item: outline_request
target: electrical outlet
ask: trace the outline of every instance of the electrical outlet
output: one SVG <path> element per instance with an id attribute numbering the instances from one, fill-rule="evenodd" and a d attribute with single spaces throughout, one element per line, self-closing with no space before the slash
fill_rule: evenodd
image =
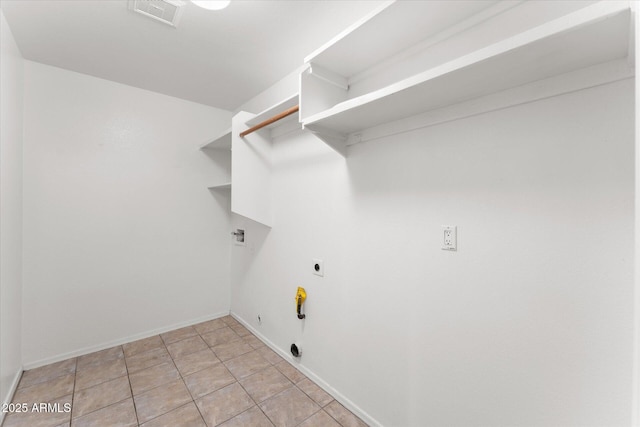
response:
<path id="1" fill-rule="evenodd" d="M 442 246 L 442 250 L 457 251 L 457 226 L 442 226 L 442 230 L 443 232 L 442 236 L 443 240 Z"/>
<path id="2" fill-rule="evenodd" d="M 316 275 L 323 277 L 324 275 L 324 264 L 322 260 L 316 259 L 312 259 L 313 265 L 313 273 Z"/>

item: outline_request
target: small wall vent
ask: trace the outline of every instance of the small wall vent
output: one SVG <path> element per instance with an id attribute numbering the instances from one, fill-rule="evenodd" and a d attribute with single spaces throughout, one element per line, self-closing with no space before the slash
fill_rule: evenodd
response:
<path id="1" fill-rule="evenodd" d="M 182 1 L 174 0 L 129 0 L 129 8 L 145 16 L 173 27 L 177 27 L 182 11 L 182 7 L 186 4 Z"/>

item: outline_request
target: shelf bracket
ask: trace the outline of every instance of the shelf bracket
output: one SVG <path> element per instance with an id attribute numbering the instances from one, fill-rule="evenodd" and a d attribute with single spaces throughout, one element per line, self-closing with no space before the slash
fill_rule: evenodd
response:
<path id="1" fill-rule="evenodd" d="M 322 67 L 315 64 L 311 63 L 307 69 L 308 73 L 343 90 L 347 91 L 349 88 L 348 79 L 343 76 L 339 74 Z"/>
<path id="2" fill-rule="evenodd" d="M 303 128 L 310 131 L 317 137 L 323 141 L 335 151 L 344 157 L 347 157 L 347 137 L 335 131 L 318 126 L 312 125 L 307 125 Z"/>

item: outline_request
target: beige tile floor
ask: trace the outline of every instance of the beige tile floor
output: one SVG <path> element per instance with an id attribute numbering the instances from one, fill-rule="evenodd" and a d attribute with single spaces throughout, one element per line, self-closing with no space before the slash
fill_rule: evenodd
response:
<path id="1" fill-rule="evenodd" d="M 287 426 L 316 427 L 353 427 L 366 425 L 294 367 L 271 350 L 232 317 L 227 316 L 141 340 L 24 372 L 14 398 L 13 403 L 27 403 L 30 410 L 34 403 L 57 403 L 60 411 L 11 413 L 5 417 L 3 427 L 21 426 L 82 427 L 90 426 L 197 427 L 212 426 L 235 427 Z M 64 412 L 65 404 L 71 405 L 71 412 Z"/>

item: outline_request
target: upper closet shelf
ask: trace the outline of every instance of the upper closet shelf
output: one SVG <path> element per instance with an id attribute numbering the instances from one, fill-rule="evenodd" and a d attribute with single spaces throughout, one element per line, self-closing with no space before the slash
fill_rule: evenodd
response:
<path id="1" fill-rule="evenodd" d="M 430 1 L 422 2 L 410 1 L 387 1 L 356 22 L 317 50 L 305 58 L 305 63 L 312 63 L 347 78 L 355 75 L 374 66 L 405 49 L 416 45 L 433 35 L 454 27 L 457 23 L 497 4 L 495 0 L 453 1 Z"/>
<path id="2" fill-rule="evenodd" d="M 200 146 L 200 149 L 231 149 L 231 128 L 229 128 L 219 136 L 211 140 L 206 142 Z"/>
<path id="3" fill-rule="evenodd" d="M 631 24 L 630 7 L 627 2 L 610 2 L 604 1 L 585 8 L 428 70 L 383 88 L 337 104 L 332 107 L 305 118 L 302 125 L 331 130 L 346 135 L 381 124 L 433 110 L 557 75 L 628 56 Z M 329 45 L 307 59 L 326 66 L 317 58 L 328 58 L 334 53 Z M 342 70 L 331 64 L 332 70 L 349 74 L 351 70 Z M 341 37 L 337 42 L 338 53 L 346 39 Z M 386 35 L 386 30 L 379 33 Z"/>
<path id="4" fill-rule="evenodd" d="M 299 104 L 299 99 L 298 92 L 288 97 L 274 105 L 259 113 L 245 123 L 250 127 L 254 126 L 278 114 Z M 297 114 L 293 114 L 272 124 L 264 127 L 267 128 L 271 128 L 279 126 L 285 122 L 297 119 L 298 115 Z"/>

